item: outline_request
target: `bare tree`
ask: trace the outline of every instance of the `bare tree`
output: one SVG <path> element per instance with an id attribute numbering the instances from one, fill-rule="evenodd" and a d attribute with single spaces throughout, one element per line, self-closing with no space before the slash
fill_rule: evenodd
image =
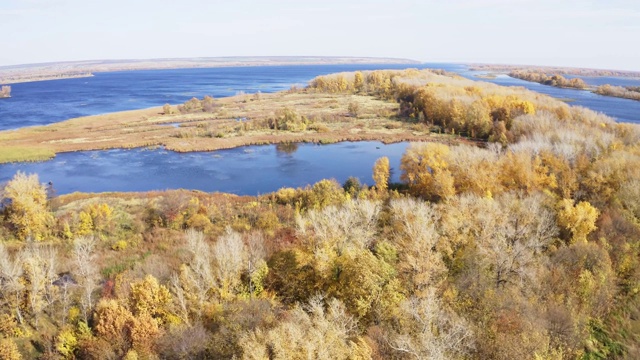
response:
<path id="1" fill-rule="evenodd" d="M 404 302 L 401 306 L 401 313 L 408 321 L 406 326 L 402 327 L 401 332 L 391 335 L 391 347 L 396 351 L 408 354 L 417 359 L 444 360 L 454 358 L 466 358 L 474 348 L 474 335 L 468 323 L 452 311 L 445 310 L 435 294 L 434 290 L 430 289 L 424 298 L 412 298 Z"/>
<path id="2" fill-rule="evenodd" d="M 2 297 L 13 309 L 17 320 L 22 324 L 23 322 L 23 317 L 20 305 L 21 300 L 25 286 L 24 282 L 21 281 L 24 271 L 20 259 L 12 259 L 6 249 L 3 243 L 0 241 L 0 289 L 2 289 Z"/>
<path id="3" fill-rule="evenodd" d="M 226 298 L 233 295 L 240 282 L 240 277 L 244 269 L 248 255 L 240 234 L 234 231 L 230 228 L 227 228 L 224 235 L 220 236 L 212 248 L 212 252 L 214 267 L 214 271 L 215 277 L 219 285 L 222 298 Z"/>
<path id="4" fill-rule="evenodd" d="M 327 250 L 334 251 L 339 254 L 349 249 L 363 249 L 370 245 L 377 230 L 377 221 L 380 210 L 380 203 L 366 200 L 348 201 L 341 206 L 328 206 L 320 210 L 311 210 L 303 217 L 297 219 L 298 232 L 306 238 L 308 247 L 318 255 Z"/>
<path id="5" fill-rule="evenodd" d="M 182 317 L 185 322 L 189 323 L 189 314 L 194 313 L 198 318 L 211 295 L 211 290 L 217 286 L 213 272 L 211 247 L 206 241 L 203 233 L 194 229 L 189 229 L 185 231 L 186 249 L 190 253 L 190 258 L 186 263 L 181 266 L 179 274 L 175 274 L 171 280 L 171 290 L 174 295 Z"/>
<path id="6" fill-rule="evenodd" d="M 407 198 L 392 201 L 390 205 L 393 220 L 398 224 L 394 242 L 398 244 L 400 260 L 399 264 L 401 272 L 405 274 L 414 284 L 416 292 L 421 292 L 428 286 L 433 285 L 446 269 L 438 248 L 440 236 L 436 228 L 438 214 L 432 205 L 424 201 Z"/>
<path id="7" fill-rule="evenodd" d="M 53 294 L 54 289 L 53 284 L 57 276 L 56 272 L 57 254 L 55 250 L 49 247 L 44 247 L 30 241 L 26 248 L 20 253 L 19 258 L 22 264 L 27 284 L 26 288 L 27 292 L 27 300 L 34 318 L 36 329 L 38 325 L 39 316 L 46 306 L 53 303 L 54 299 Z"/>
<path id="8" fill-rule="evenodd" d="M 483 209 L 478 209 L 475 221 L 479 222 L 477 227 L 476 238 L 481 263 L 493 274 L 496 287 L 504 286 L 509 283 L 522 285 L 535 283 L 537 275 L 536 264 L 539 264 L 538 258 L 543 250 L 549 245 L 558 232 L 554 214 L 544 203 L 544 196 L 540 194 L 525 196 L 513 193 L 506 193 L 494 200 L 478 199 L 478 203 L 486 205 Z"/>
<path id="9" fill-rule="evenodd" d="M 264 242 L 264 238 L 261 232 L 252 232 L 247 239 L 247 268 L 248 288 L 250 297 L 253 297 L 255 290 L 254 278 L 256 274 L 262 267 L 266 266 L 265 258 L 266 256 L 266 251 Z"/>
<path id="10" fill-rule="evenodd" d="M 98 287 L 99 276 L 98 269 L 95 262 L 96 258 L 95 250 L 96 242 L 93 237 L 78 237 L 74 242 L 73 256 L 74 260 L 75 272 L 77 276 L 80 290 L 80 305 L 84 320 L 88 321 L 89 316 L 93 308 L 93 293 Z"/>

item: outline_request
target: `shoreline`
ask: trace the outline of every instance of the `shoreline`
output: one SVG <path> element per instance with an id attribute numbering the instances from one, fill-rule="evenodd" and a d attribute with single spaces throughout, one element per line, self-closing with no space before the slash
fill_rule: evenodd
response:
<path id="1" fill-rule="evenodd" d="M 436 141 L 448 143 L 466 141 L 456 136 L 432 133 L 428 127 L 394 118 L 398 104 L 360 95 L 347 96 L 299 91 L 262 94 L 258 101 L 249 95 L 240 95 L 224 98 L 215 99 L 215 112 L 165 115 L 161 106 L 71 119 L 52 124 L 0 131 L 0 163 L 33 162 L 50 160 L 60 153 L 118 149 L 129 149 L 161 146 L 168 150 L 180 153 L 228 149 L 244 146 L 289 143 L 311 143 L 326 144 L 347 141 L 380 141 L 384 143 L 392 143 L 406 141 Z M 294 131 L 265 128 L 265 124 L 284 108 L 295 109 L 299 117 L 311 119 L 305 127 Z M 360 104 L 361 112 L 357 118 L 346 114 L 348 105 L 354 102 Z M 237 118 L 247 118 L 251 121 L 237 122 Z"/>
<path id="2" fill-rule="evenodd" d="M 30 79 L 21 79 L 23 78 L 5 80 L 0 78 L 0 83 L 11 85 L 12 84 L 28 83 L 33 82 L 49 81 L 69 79 L 94 77 L 95 76 L 92 72 L 88 74 L 78 75 L 55 75 L 43 76 L 38 78 Z"/>
<path id="3" fill-rule="evenodd" d="M 611 88 L 623 88 L 625 87 L 615 85 L 607 84 L 597 86 L 593 85 L 589 85 L 584 88 L 580 88 L 568 86 L 558 86 L 545 84 L 537 81 L 531 80 L 510 75 L 511 74 L 505 74 L 515 79 L 534 83 L 554 88 L 574 90 L 581 91 L 587 91 L 593 94 L 606 97 L 631 100 L 632 101 L 640 101 L 640 98 L 637 98 L 620 95 L 620 96 L 613 94 L 607 94 L 598 92 L 599 88 L 607 86 Z"/>

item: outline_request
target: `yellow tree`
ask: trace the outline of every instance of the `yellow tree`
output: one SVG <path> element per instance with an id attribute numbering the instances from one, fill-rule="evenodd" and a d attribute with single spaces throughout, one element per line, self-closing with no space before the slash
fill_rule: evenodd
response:
<path id="1" fill-rule="evenodd" d="M 587 235 L 596 229 L 595 223 L 599 215 L 599 211 L 588 202 L 583 201 L 575 205 L 573 200 L 569 199 L 562 199 L 558 205 L 558 224 L 571 232 L 572 236 L 571 242 L 574 243 L 587 241 Z"/>
<path id="2" fill-rule="evenodd" d="M 401 180 L 407 182 L 411 192 L 424 198 L 432 200 L 436 200 L 445 199 L 455 195 L 454 180 L 449 169 L 449 158 L 450 150 L 448 146 L 442 144 L 432 143 L 425 144 L 412 144 L 407 150 L 402 158 L 400 167 L 402 171 Z"/>
<path id="3" fill-rule="evenodd" d="M 15 343 L 10 339 L 0 339 L 0 359 L 9 360 L 18 360 L 22 359 L 21 353 L 19 351 Z"/>
<path id="4" fill-rule="evenodd" d="M 380 157 L 375 163 L 373 169 L 373 178 L 375 182 L 376 189 L 381 192 L 386 191 L 388 187 L 388 183 L 390 175 L 390 166 L 388 157 Z"/>
<path id="5" fill-rule="evenodd" d="M 172 301 L 171 295 L 168 289 L 159 283 L 157 279 L 152 275 L 148 274 L 144 279 L 131 284 L 131 292 L 130 297 L 131 307 L 135 315 L 139 316 L 144 313 L 146 313 L 155 319 L 159 319 L 165 323 L 171 316 L 169 308 Z"/>
<path id="6" fill-rule="evenodd" d="M 364 90 L 364 78 L 362 72 L 358 71 L 354 73 L 354 82 L 353 86 L 356 93 L 361 92 Z"/>
<path id="7" fill-rule="evenodd" d="M 4 190 L 4 196 L 10 200 L 9 210 L 9 221 L 14 228 L 18 238 L 23 240 L 30 237 L 36 240 L 43 240 L 47 225 L 52 217 L 47 208 L 47 194 L 46 187 L 40 183 L 37 174 L 26 175 L 25 173 L 19 171 L 7 184 Z"/>

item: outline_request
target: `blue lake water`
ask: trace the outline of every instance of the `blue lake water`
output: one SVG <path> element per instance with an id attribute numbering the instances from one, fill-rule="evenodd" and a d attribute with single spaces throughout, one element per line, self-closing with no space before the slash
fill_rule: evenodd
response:
<path id="1" fill-rule="evenodd" d="M 252 146 L 214 152 L 181 154 L 155 149 L 96 151 L 60 154 L 53 160 L 41 163 L 0 165 L 0 183 L 8 180 L 19 170 L 29 173 L 38 173 L 42 182 L 52 181 L 60 194 L 73 192 L 140 191 L 183 188 L 254 195 L 274 191 L 285 186 L 298 187 L 313 183 L 324 178 L 334 178 L 342 183 L 350 176 L 358 177 L 364 183 L 371 183 L 371 169 L 376 159 L 387 155 L 396 171 L 394 180 L 398 180 L 400 158 L 408 144 L 383 145 L 373 142 L 324 145 L 300 144 L 295 152 L 280 151 L 274 146 Z M 75 117 L 156 106 L 181 103 L 195 96 L 200 98 L 207 94 L 216 97 L 233 95 L 240 91 L 249 93 L 281 91 L 294 85 L 305 86 L 314 76 L 345 71 L 384 69 L 425 68 L 444 69 L 472 79 L 486 81 L 507 86 L 520 86 L 558 98 L 572 99 L 571 104 L 587 107 L 614 117 L 619 121 L 640 123 L 640 102 L 601 96 L 585 91 L 555 88 L 504 76 L 493 79 L 478 79 L 479 72 L 469 71 L 465 65 L 433 63 L 417 65 L 334 65 L 251 67 L 162 70 L 98 73 L 95 77 L 16 84 L 12 85 L 12 98 L 0 100 L 0 130 L 47 124 Z"/>
<path id="2" fill-rule="evenodd" d="M 342 184 L 350 175 L 359 178 L 362 183 L 373 184 L 372 169 L 376 160 L 383 156 L 389 157 L 394 182 L 399 180 L 399 160 L 409 144 L 403 143 L 385 145 L 379 142 L 345 142 L 327 145 L 301 144 L 286 147 L 273 145 L 249 146 L 226 150 L 180 154 L 161 149 L 151 150 L 145 149 L 92 151 L 60 154 L 50 162 L 10 164 L 0 166 L 0 183 L 11 179 L 17 171 L 39 174 L 41 182 L 53 182 L 57 194 L 65 194 L 73 192 L 144 191 L 184 188 L 211 192 L 215 191 L 233 193 L 241 195 L 257 195 L 275 191 L 283 187 L 302 187 L 326 178 L 335 179 Z"/>

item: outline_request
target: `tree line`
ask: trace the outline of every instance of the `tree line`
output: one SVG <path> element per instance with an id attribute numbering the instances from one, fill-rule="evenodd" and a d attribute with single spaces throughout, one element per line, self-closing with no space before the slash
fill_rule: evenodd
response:
<path id="1" fill-rule="evenodd" d="M 610 96 L 629 99 L 634 100 L 640 100 L 640 87 L 628 87 L 616 86 L 605 84 L 596 88 L 595 93 L 606 96 Z"/>
<path id="2" fill-rule="evenodd" d="M 510 77 L 516 78 L 532 82 L 536 82 L 545 85 L 564 88 L 586 89 L 588 86 L 582 79 L 578 78 L 567 79 L 561 75 L 548 75 L 542 72 L 524 71 L 515 70 L 508 73 Z"/>

